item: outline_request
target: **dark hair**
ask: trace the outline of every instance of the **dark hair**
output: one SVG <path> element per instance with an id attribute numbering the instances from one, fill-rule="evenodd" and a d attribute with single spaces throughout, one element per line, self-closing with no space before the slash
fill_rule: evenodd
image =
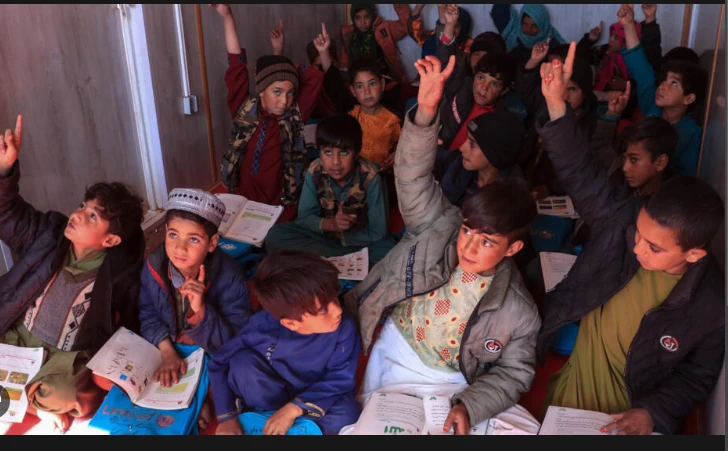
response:
<path id="1" fill-rule="evenodd" d="M 209 239 L 218 232 L 218 228 L 212 222 L 193 213 L 181 210 L 177 210 L 171 209 L 166 212 L 165 223 L 169 224 L 172 219 L 176 218 L 185 220 L 189 220 L 197 224 L 202 226 L 204 231 L 208 236 Z"/>
<path id="2" fill-rule="evenodd" d="M 118 235 L 122 241 L 141 231 L 144 214 L 143 205 L 144 201 L 128 186 L 119 182 L 106 183 L 101 181 L 85 189 L 84 201 L 96 200 L 100 208 L 99 215 L 104 219 L 109 222 L 108 233 Z"/>
<path id="3" fill-rule="evenodd" d="M 660 225 L 673 230 L 677 236 L 677 240 L 683 251 L 696 248 L 703 248 L 707 246 L 715 234 L 724 218 L 724 205 L 718 193 L 706 182 L 696 176 L 675 176 L 662 184 L 656 193 L 651 196 L 645 208 L 648 215 Z"/>
<path id="4" fill-rule="evenodd" d="M 315 46 L 313 41 L 310 41 L 307 45 L 306 50 L 310 65 L 313 65 L 314 61 L 319 55 L 319 53 Z M 337 57 L 336 44 L 334 40 L 331 40 L 329 49 L 328 51 L 332 61 L 337 61 Z"/>
<path id="5" fill-rule="evenodd" d="M 505 41 L 499 33 L 494 32 L 490 31 L 486 31 L 476 36 L 473 40 L 471 47 L 472 50 L 472 44 L 473 44 L 482 42 L 489 50 L 487 51 L 499 51 L 503 53 L 507 53 L 507 47 Z"/>
<path id="6" fill-rule="evenodd" d="M 325 307 L 336 298 L 340 289 L 338 278 L 338 270 L 333 264 L 322 257 L 310 251 L 297 251 L 287 250 L 269 254 L 263 259 L 257 269 L 253 286 L 253 290 L 264 309 L 277 319 L 289 319 L 300 321 L 305 313 L 316 315 L 319 308 Z M 316 298 L 320 305 L 316 307 Z"/>
<path id="7" fill-rule="evenodd" d="M 379 81 L 384 77 L 379 62 L 372 58 L 359 58 L 351 63 L 348 68 L 348 73 L 349 81 L 353 84 L 357 75 L 362 72 L 367 72 L 372 73 Z"/>
<path id="8" fill-rule="evenodd" d="M 497 180 L 478 189 L 474 195 L 465 202 L 462 208 L 463 222 L 466 226 L 479 232 L 491 235 L 496 234 L 508 237 L 509 243 L 528 239 L 530 226 L 537 213 L 536 203 L 524 183 L 513 180 Z"/>
<path id="9" fill-rule="evenodd" d="M 517 67 L 511 56 L 505 53 L 495 52 L 487 52 L 478 62 L 475 68 L 475 74 L 482 73 L 488 74 L 501 81 L 505 87 L 510 87 L 511 83 L 515 80 Z"/>
<path id="10" fill-rule="evenodd" d="M 363 132 L 360 124 L 354 117 L 348 114 L 336 114 L 325 117 L 321 120 L 317 126 L 316 131 L 316 146 L 320 149 L 327 147 L 336 147 L 351 150 L 357 153 L 361 151 L 362 146 Z"/>
<path id="11" fill-rule="evenodd" d="M 649 116 L 633 123 L 626 127 L 619 137 L 617 147 L 619 154 L 625 153 L 629 145 L 641 142 L 646 151 L 650 153 L 654 162 L 660 155 L 664 154 L 672 158 L 678 143 L 679 137 L 669 122 L 661 117 L 655 116 Z"/>
<path id="12" fill-rule="evenodd" d="M 658 84 L 666 80 L 668 72 L 672 72 L 681 76 L 682 82 L 683 93 L 685 97 L 691 94 L 695 95 L 695 101 L 688 105 L 688 111 L 691 111 L 695 106 L 703 101 L 706 91 L 706 86 L 708 82 L 707 72 L 697 64 L 692 62 L 681 60 L 670 60 L 662 65 L 660 76 L 658 80 Z"/>
<path id="13" fill-rule="evenodd" d="M 686 47 L 679 46 L 674 48 L 669 51 L 663 56 L 662 63 L 664 64 L 670 61 L 685 61 L 694 63 L 699 64 L 700 60 L 699 56 L 693 49 Z"/>

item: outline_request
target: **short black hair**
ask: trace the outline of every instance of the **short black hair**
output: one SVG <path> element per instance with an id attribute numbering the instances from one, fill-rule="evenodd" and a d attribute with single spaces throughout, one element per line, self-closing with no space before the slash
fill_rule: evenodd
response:
<path id="1" fill-rule="evenodd" d="M 473 40 L 471 47 L 472 52 L 472 45 L 478 43 L 478 44 L 482 43 L 486 47 L 488 52 L 492 51 L 496 51 L 504 53 L 507 53 L 507 47 L 505 41 L 500 34 L 492 31 L 486 31 L 476 36 Z"/>
<path id="2" fill-rule="evenodd" d="M 516 77 L 517 65 L 514 61 L 511 56 L 505 53 L 497 52 L 488 52 L 479 60 L 475 68 L 475 75 L 482 73 L 488 74 L 502 82 L 505 87 L 509 87 Z"/>
<path id="3" fill-rule="evenodd" d="M 662 65 L 670 61 L 686 61 L 691 62 L 695 64 L 699 64 L 700 58 L 698 54 L 692 49 L 687 47 L 679 46 L 673 48 L 664 55 L 662 61 Z"/>
<path id="4" fill-rule="evenodd" d="M 368 72 L 374 75 L 379 81 L 384 77 L 379 62 L 372 58 L 359 58 L 351 63 L 348 68 L 348 73 L 349 81 L 353 84 L 356 77 L 360 72 Z"/>
<path id="5" fill-rule="evenodd" d="M 310 251 L 299 251 L 287 250 L 268 254 L 264 257 L 257 269 L 253 285 L 253 290 L 258 300 L 265 310 L 277 319 L 289 319 L 300 321 L 305 313 L 316 315 L 318 311 L 316 304 L 317 298 L 321 308 L 325 307 L 338 296 L 340 289 L 338 278 L 338 271 L 334 264 L 320 256 Z"/>
<path id="6" fill-rule="evenodd" d="M 625 153 L 629 145 L 641 142 L 654 161 L 661 155 L 664 154 L 672 158 L 678 143 L 679 137 L 677 133 L 669 123 L 668 121 L 661 117 L 655 116 L 651 116 L 640 119 L 626 127 L 618 139 L 618 151 L 620 155 Z"/>
<path id="7" fill-rule="evenodd" d="M 675 176 L 662 184 L 656 193 L 651 196 L 645 208 L 648 215 L 660 225 L 673 230 L 676 234 L 678 243 L 684 251 L 697 248 L 705 248 L 710 242 L 724 219 L 724 205 L 718 193 L 706 182 L 696 176 Z"/>
<path id="8" fill-rule="evenodd" d="M 208 220 L 200 216 L 190 212 L 172 209 L 166 212 L 165 219 L 165 224 L 169 224 L 171 220 L 175 218 L 192 221 L 202 226 L 204 231 L 208 235 L 208 239 L 218 233 L 218 227 Z"/>
<path id="9" fill-rule="evenodd" d="M 144 214 L 143 206 L 144 202 L 129 186 L 119 182 L 106 183 L 102 182 L 87 187 L 84 196 L 84 201 L 96 200 L 100 208 L 99 215 L 109 223 L 108 233 L 118 235 L 122 241 L 141 231 Z"/>
<path id="10" fill-rule="evenodd" d="M 497 180 L 478 189 L 475 194 L 466 201 L 462 208 L 463 222 L 466 226 L 479 232 L 491 235 L 496 234 L 508 237 L 509 244 L 519 240 L 525 241 L 529 236 L 530 226 L 537 213 L 536 203 L 525 184 L 516 180 Z"/>
<path id="11" fill-rule="evenodd" d="M 333 114 L 322 119 L 317 126 L 316 131 L 316 146 L 320 149 L 327 147 L 336 147 L 351 150 L 357 153 L 361 151 L 362 146 L 363 132 L 360 124 L 354 117 L 348 114 Z"/>
<path id="12" fill-rule="evenodd" d="M 688 111 L 691 111 L 694 107 L 702 102 L 706 94 L 706 86 L 708 82 L 707 72 L 697 64 L 689 61 L 679 60 L 670 60 L 662 65 L 660 76 L 657 84 L 661 83 L 667 79 L 668 72 L 672 72 L 680 76 L 682 80 L 683 95 L 687 96 L 691 94 L 695 95 L 695 101 L 688 105 Z"/>

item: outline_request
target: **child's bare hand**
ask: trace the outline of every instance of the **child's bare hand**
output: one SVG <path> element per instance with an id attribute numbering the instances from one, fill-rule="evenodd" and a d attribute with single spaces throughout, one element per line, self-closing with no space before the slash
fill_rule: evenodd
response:
<path id="1" fill-rule="evenodd" d="M 597 42 L 600 38 L 603 30 L 603 21 L 600 21 L 600 25 L 591 29 L 589 32 L 589 40 L 593 42 Z"/>
<path id="2" fill-rule="evenodd" d="M 72 420 L 71 416 L 67 413 L 60 414 L 56 413 L 49 412 L 41 410 L 37 410 L 36 413 L 37 417 L 42 421 L 51 423 L 53 425 L 54 429 L 58 429 L 61 433 L 67 432 L 70 427 Z"/>
<path id="3" fill-rule="evenodd" d="M 539 43 L 535 44 L 532 48 L 531 55 L 525 66 L 526 69 L 533 69 L 539 65 L 546 57 L 548 55 L 549 49 L 550 37 L 546 41 Z"/>
<path id="4" fill-rule="evenodd" d="M 608 433 L 619 429 L 618 435 L 651 435 L 654 431 L 654 423 L 649 413 L 646 409 L 638 408 L 636 409 L 631 409 L 625 412 L 610 415 L 616 420 L 603 428 L 600 432 Z"/>
<path id="5" fill-rule="evenodd" d="M 233 417 L 232 419 L 226 420 L 218 423 L 215 433 L 217 435 L 243 435 L 242 428 L 237 417 Z"/>
<path id="6" fill-rule="evenodd" d="M 629 25 L 634 23 L 634 4 L 622 4 L 620 8 L 617 13 L 618 18 L 620 23 L 624 26 Z"/>
<path id="7" fill-rule="evenodd" d="M 643 4 L 641 5 L 645 18 L 645 22 L 648 23 L 654 22 L 656 20 L 656 16 L 657 4 Z"/>
<path id="8" fill-rule="evenodd" d="M 215 9 L 220 16 L 224 17 L 230 15 L 231 13 L 230 5 L 228 4 L 209 4 L 210 7 Z"/>
<path id="9" fill-rule="evenodd" d="M 543 63 L 540 68 L 540 73 L 542 80 L 542 93 L 546 101 L 550 116 L 552 122 L 566 114 L 566 105 L 564 97 L 568 83 L 572 75 L 576 49 L 576 43 L 572 41 L 564 64 L 557 59 L 550 63 Z"/>
<path id="10" fill-rule="evenodd" d="M 447 432 L 454 427 L 455 435 L 467 435 L 470 429 L 470 421 L 468 412 L 464 404 L 458 404 L 451 409 L 444 423 L 443 432 Z"/>
<path id="11" fill-rule="evenodd" d="M 18 158 L 22 142 L 22 134 L 23 124 L 22 115 L 18 115 L 16 121 L 15 131 L 7 129 L 2 137 L 0 137 L 0 176 L 4 176 L 8 174 L 17 160 Z"/>
<path id="12" fill-rule="evenodd" d="M 205 304 L 204 300 L 205 286 L 205 270 L 204 265 L 200 265 L 199 272 L 197 278 L 186 277 L 185 281 L 179 289 L 180 294 L 184 300 L 186 296 L 190 304 L 190 308 L 196 313 L 203 309 Z"/>
<path id="13" fill-rule="evenodd" d="M 270 34 L 270 38 L 273 49 L 273 55 L 282 55 L 285 39 L 284 34 L 283 21 L 284 20 L 280 19 L 279 26 L 273 29 Z"/>
<path id="14" fill-rule="evenodd" d="M 296 418 L 297 418 L 303 414 L 303 410 L 299 407 L 292 403 L 287 403 L 268 418 L 263 429 L 263 435 L 285 435 L 293 424 Z"/>
<path id="15" fill-rule="evenodd" d="M 443 93 L 445 83 L 452 73 L 455 66 L 455 55 L 450 57 L 447 67 L 443 71 L 439 59 L 434 56 L 429 55 L 422 59 L 417 60 L 414 64 L 420 76 L 420 85 L 418 93 L 418 108 L 417 115 L 420 116 L 420 113 L 426 114 L 431 119 L 436 115 Z M 424 126 L 428 125 L 431 120 L 423 124 L 416 118 L 417 123 Z"/>
<path id="16" fill-rule="evenodd" d="M 444 18 L 443 16 L 444 21 L 444 25 L 454 25 L 458 23 L 459 17 L 459 7 L 455 4 L 446 4 L 444 10 Z"/>
<path id="17" fill-rule="evenodd" d="M 616 91 L 608 91 L 608 108 L 607 115 L 613 115 L 618 117 L 622 114 L 628 103 L 631 91 L 631 84 L 628 80 L 624 92 Z"/>
<path id="18" fill-rule="evenodd" d="M 343 202 L 341 202 L 334 218 L 335 227 L 341 232 L 346 231 L 350 229 L 355 225 L 357 217 L 356 215 L 348 214 L 344 213 L 343 208 Z"/>
<path id="19" fill-rule="evenodd" d="M 328 34 L 324 23 L 322 23 L 322 33 L 317 36 L 313 41 L 315 47 L 320 54 L 323 53 L 328 52 L 331 42 L 330 36 Z"/>
<path id="20" fill-rule="evenodd" d="M 179 382 L 179 374 L 186 375 L 186 362 L 178 356 L 176 351 L 173 347 L 166 350 L 162 351 L 162 364 L 154 376 L 154 381 L 159 383 L 164 387 L 168 387 Z"/>

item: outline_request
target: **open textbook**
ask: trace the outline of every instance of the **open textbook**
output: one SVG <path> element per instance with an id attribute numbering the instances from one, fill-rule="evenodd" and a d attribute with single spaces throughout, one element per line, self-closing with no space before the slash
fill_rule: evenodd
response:
<path id="1" fill-rule="evenodd" d="M 451 408 L 450 398 L 446 396 L 440 396 L 428 395 L 423 398 L 399 393 L 374 393 L 365 405 L 361 415 L 354 428 L 353 435 L 454 435 L 454 429 L 447 432 L 443 431 L 445 421 Z M 488 420 L 470 428 L 470 435 L 486 435 Z"/>
<path id="2" fill-rule="evenodd" d="M 537 213 L 544 215 L 555 216 L 569 218 L 578 218 L 578 215 L 575 210 L 571 198 L 568 196 L 551 196 L 537 202 Z"/>
<path id="3" fill-rule="evenodd" d="M 615 421 L 609 414 L 593 411 L 554 406 L 549 406 L 541 427 L 539 431 L 539 435 L 606 435 L 599 430 L 603 427 Z"/>
<path id="4" fill-rule="evenodd" d="M 25 386 L 33 379 L 40 369 L 43 362 L 44 348 L 31 348 L 19 347 L 6 344 L 0 344 L 0 389 L 4 388 L 8 396 L 8 400 L 0 399 L 0 422 L 22 423 L 29 404 L 25 390 Z"/>
<path id="5" fill-rule="evenodd" d="M 369 264 L 368 252 L 368 248 L 364 248 L 357 252 L 341 256 L 326 258 L 336 266 L 339 272 L 339 279 L 362 281 L 367 276 Z"/>
<path id="6" fill-rule="evenodd" d="M 568 254 L 552 252 L 540 252 L 539 256 L 546 293 L 550 291 L 568 275 L 578 256 Z"/>
<path id="7" fill-rule="evenodd" d="M 109 379 L 125 391 L 134 404 L 151 409 L 172 410 L 185 409 L 189 406 L 197 388 L 204 360 L 204 350 L 200 348 L 193 352 L 186 358 L 187 369 L 185 375 L 180 375 L 178 383 L 168 387 L 162 387 L 159 382 L 153 382 L 153 376 L 162 364 L 162 355 L 160 350 L 142 337 L 127 329 L 122 327 L 112 336 L 86 365 L 94 374 Z"/>
<path id="8" fill-rule="evenodd" d="M 226 238 L 251 244 L 258 247 L 262 246 L 269 230 L 273 227 L 283 211 L 282 206 L 273 206 L 248 200 L 243 196 L 231 194 L 217 194 L 218 198 L 225 204 L 226 212 L 219 229 L 220 234 Z"/>

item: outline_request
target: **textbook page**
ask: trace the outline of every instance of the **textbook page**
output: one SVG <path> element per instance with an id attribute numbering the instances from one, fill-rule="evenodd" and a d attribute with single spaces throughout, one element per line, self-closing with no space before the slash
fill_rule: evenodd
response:
<path id="1" fill-rule="evenodd" d="M 426 417 L 422 399 L 412 396 L 396 393 L 373 393 L 366 404 L 354 429 L 353 435 L 427 435 Z"/>
<path id="2" fill-rule="evenodd" d="M 232 224 L 237 218 L 247 202 L 247 199 L 243 196 L 231 194 L 223 194 L 216 194 L 218 198 L 222 201 L 226 208 L 226 211 L 220 226 L 219 227 L 219 233 L 225 237 Z"/>
<path id="3" fill-rule="evenodd" d="M 422 401 L 425 412 L 426 423 L 425 427 L 427 435 L 454 435 L 454 426 L 447 432 L 443 431 L 444 425 L 448 415 L 452 407 L 450 397 L 430 395 L 424 397 Z M 469 435 L 486 435 L 488 424 L 488 419 L 470 428 Z"/>
<path id="4" fill-rule="evenodd" d="M 238 216 L 233 219 L 230 225 L 223 234 L 226 238 L 251 244 L 258 247 L 261 247 L 269 230 L 273 227 L 283 210 L 283 206 L 273 206 L 248 200 L 242 208 Z"/>
<path id="5" fill-rule="evenodd" d="M 362 281 L 367 276 L 369 263 L 368 252 L 368 248 L 362 248 L 360 251 L 342 256 L 332 257 L 326 258 L 336 266 L 339 273 L 338 278 L 344 280 L 351 280 Z"/>
<path id="6" fill-rule="evenodd" d="M 22 423 L 29 404 L 25 390 L 25 386 L 36 376 L 43 362 L 44 348 L 27 348 L 4 344 L 0 344 L 0 387 L 5 389 L 9 398 L 9 403 L 5 412 L 0 410 L 0 422 L 15 423 Z M 0 401 L 0 406 L 6 403 Z"/>
<path id="7" fill-rule="evenodd" d="M 187 364 L 187 369 L 184 375 L 179 375 L 178 383 L 168 387 L 162 387 L 159 382 L 153 382 L 149 384 L 135 403 L 140 406 L 152 409 L 171 410 L 177 410 L 187 408 L 190 404 L 193 397 L 196 393 L 200 378 L 204 356 L 204 350 L 201 348 L 193 352 L 188 357 L 184 359 Z"/>
<path id="8" fill-rule="evenodd" d="M 551 196 L 537 202 L 537 213 L 544 215 L 555 216 L 569 218 L 578 218 L 578 215 L 575 211 L 571 198 L 568 196 Z"/>
<path id="9" fill-rule="evenodd" d="M 613 422 L 613 418 L 609 414 L 593 411 L 554 406 L 549 406 L 541 427 L 539 431 L 539 435 L 613 435 L 613 433 L 607 434 L 600 432 L 601 428 Z"/>
<path id="10" fill-rule="evenodd" d="M 548 252 L 540 252 L 539 256 L 546 293 L 550 291 L 567 276 L 570 270 L 574 264 L 577 258 L 577 256 L 562 253 Z"/>

